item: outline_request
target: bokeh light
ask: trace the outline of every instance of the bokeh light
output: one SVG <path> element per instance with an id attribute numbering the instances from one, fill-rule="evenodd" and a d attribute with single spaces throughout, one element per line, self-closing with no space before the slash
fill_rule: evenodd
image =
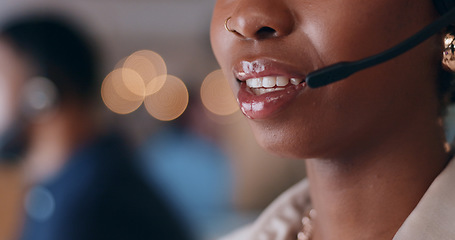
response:
<path id="1" fill-rule="evenodd" d="M 166 75 L 164 76 L 160 76 L 159 78 L 165 79 L 164 83 L 160 90 L 151 95 L 146 96 L 144 103 L 147 110 L 152 116 L 159 120 L 164 121 L 170 121 L 175 119 L 179 117 L 185 110 L 188 105 L 189 98 L 189 94 L 187 88 L 181 79 L 171 75 Z"/>
<path id="2" fill-rule="evenodd" d="M 104 80 L 101 89 L 101 93 L 103 101 L 108 108 L 112 111 L 119 114 L 127 114 L 132 112 L 136 110 L 142 103 L 144 99 L 145 95 L 145 87 L 144 82 L 141 76 L 135 71 L 130 69 L 123 68 L 113 70 Z"/>
<path id="3" fill-rule="evenodd" d="M 158 54 L 150 50 L 140 50 L 130 55 L 123 63 L 123 68 L 131 69 L 137 72 L 142 78 L 146 87 L 147 87 L 145 95 L 150 95 L 156 93 L 163 86 L 166 79 L 158 76 L 163 76 L 167 74 L 167 68 L 165 63 L 162 57 Z M 125 84 L 129 87 L 129 82 Z"/>
<path id="4" fill-rule="evenodd" d="M 202 84 L 200 93 L 201 95 L 202 102 L 207 109 L 211 112 L 218 115 L 225 116 L 230 115 L 238 111 L 239 107 L 235 97 L 232 92 L 230 87 L 221 70 L 216 70 L 209 74 L 204 80 Z"/>
<path id="5" fill-rule="evenodd" d="M 167 69 L 166 65 L 162 57 L 156 52 L 149 50 L 141 50 L 135 52 L 129 56 L 122 59 L 116 64 L 114 70 L 107 76 L 103 82 L 101 95 L 106 106 L 112 111 L 119 114 L 127 114 L 136 110 L 142 103 L 146 97 L 159 91 L 166 81 Z"/>

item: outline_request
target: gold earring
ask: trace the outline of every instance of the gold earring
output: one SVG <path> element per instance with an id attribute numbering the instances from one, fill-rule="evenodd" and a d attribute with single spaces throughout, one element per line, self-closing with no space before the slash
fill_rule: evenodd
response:
<path id="1" fill-rule="evenodd" d="M 453 72 L 455 72 L 455 44 L 455 36 L 452 34 L 447 34 L 444 38 L 444 47 L 442 63 L 444 68 Z"/>
<path id="2" fill-rule="evenodd" d="M 227 31 L 234 33 L 237 32 L 235 30 L 231 30 L 228 26 L 228 22 L 232 17 L 231 16 L 227 18 L 224 23 L 224 26 Z"/>

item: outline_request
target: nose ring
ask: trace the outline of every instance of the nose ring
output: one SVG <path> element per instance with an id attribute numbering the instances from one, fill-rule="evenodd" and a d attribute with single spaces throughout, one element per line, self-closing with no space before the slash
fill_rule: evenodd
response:
<path id="1" fill-rule="evenodd" d="M 227 31 L 234 33 L 237 32 L 235 30 L 231 30 L 228 26 L 228 23 L 231 18 L 231 16 L 227 18 L 224 23 L 224 26 Z"/>

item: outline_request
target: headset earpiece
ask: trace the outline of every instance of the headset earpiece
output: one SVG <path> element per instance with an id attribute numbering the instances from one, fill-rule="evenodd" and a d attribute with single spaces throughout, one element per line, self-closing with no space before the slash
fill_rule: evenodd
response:
<path id="1" fill-rule="evenodd" d="M 57 99 L 58 95 L 57 88 L 53 82 L 49 79 L 45 77 L 40 76 L 29 79 L 26 83 L 23 88 L 23 100 L 22 113 L 25 119 L 30 119 L 40 114 L 49 110 L 57 105 Z"/>

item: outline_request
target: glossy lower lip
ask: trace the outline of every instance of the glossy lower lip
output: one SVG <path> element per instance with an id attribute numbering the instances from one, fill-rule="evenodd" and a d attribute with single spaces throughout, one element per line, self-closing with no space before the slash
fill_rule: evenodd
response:
<path id="1" fill-rule="evenodd" d="M 306 87 L 306 83 L 302 83 L 298 85 L 288 85 L 285 90 L 262 94 L 263 95 L 255 95 L 251 90 L 246 84 L 245 82 L 241 82 L 240 89 L 238 95 L 238 99 L 241 109 L 245 116 L 251 119 L 267 119 L 272 117 L 276 114 L 285 109 L 294 98 Z"/>

